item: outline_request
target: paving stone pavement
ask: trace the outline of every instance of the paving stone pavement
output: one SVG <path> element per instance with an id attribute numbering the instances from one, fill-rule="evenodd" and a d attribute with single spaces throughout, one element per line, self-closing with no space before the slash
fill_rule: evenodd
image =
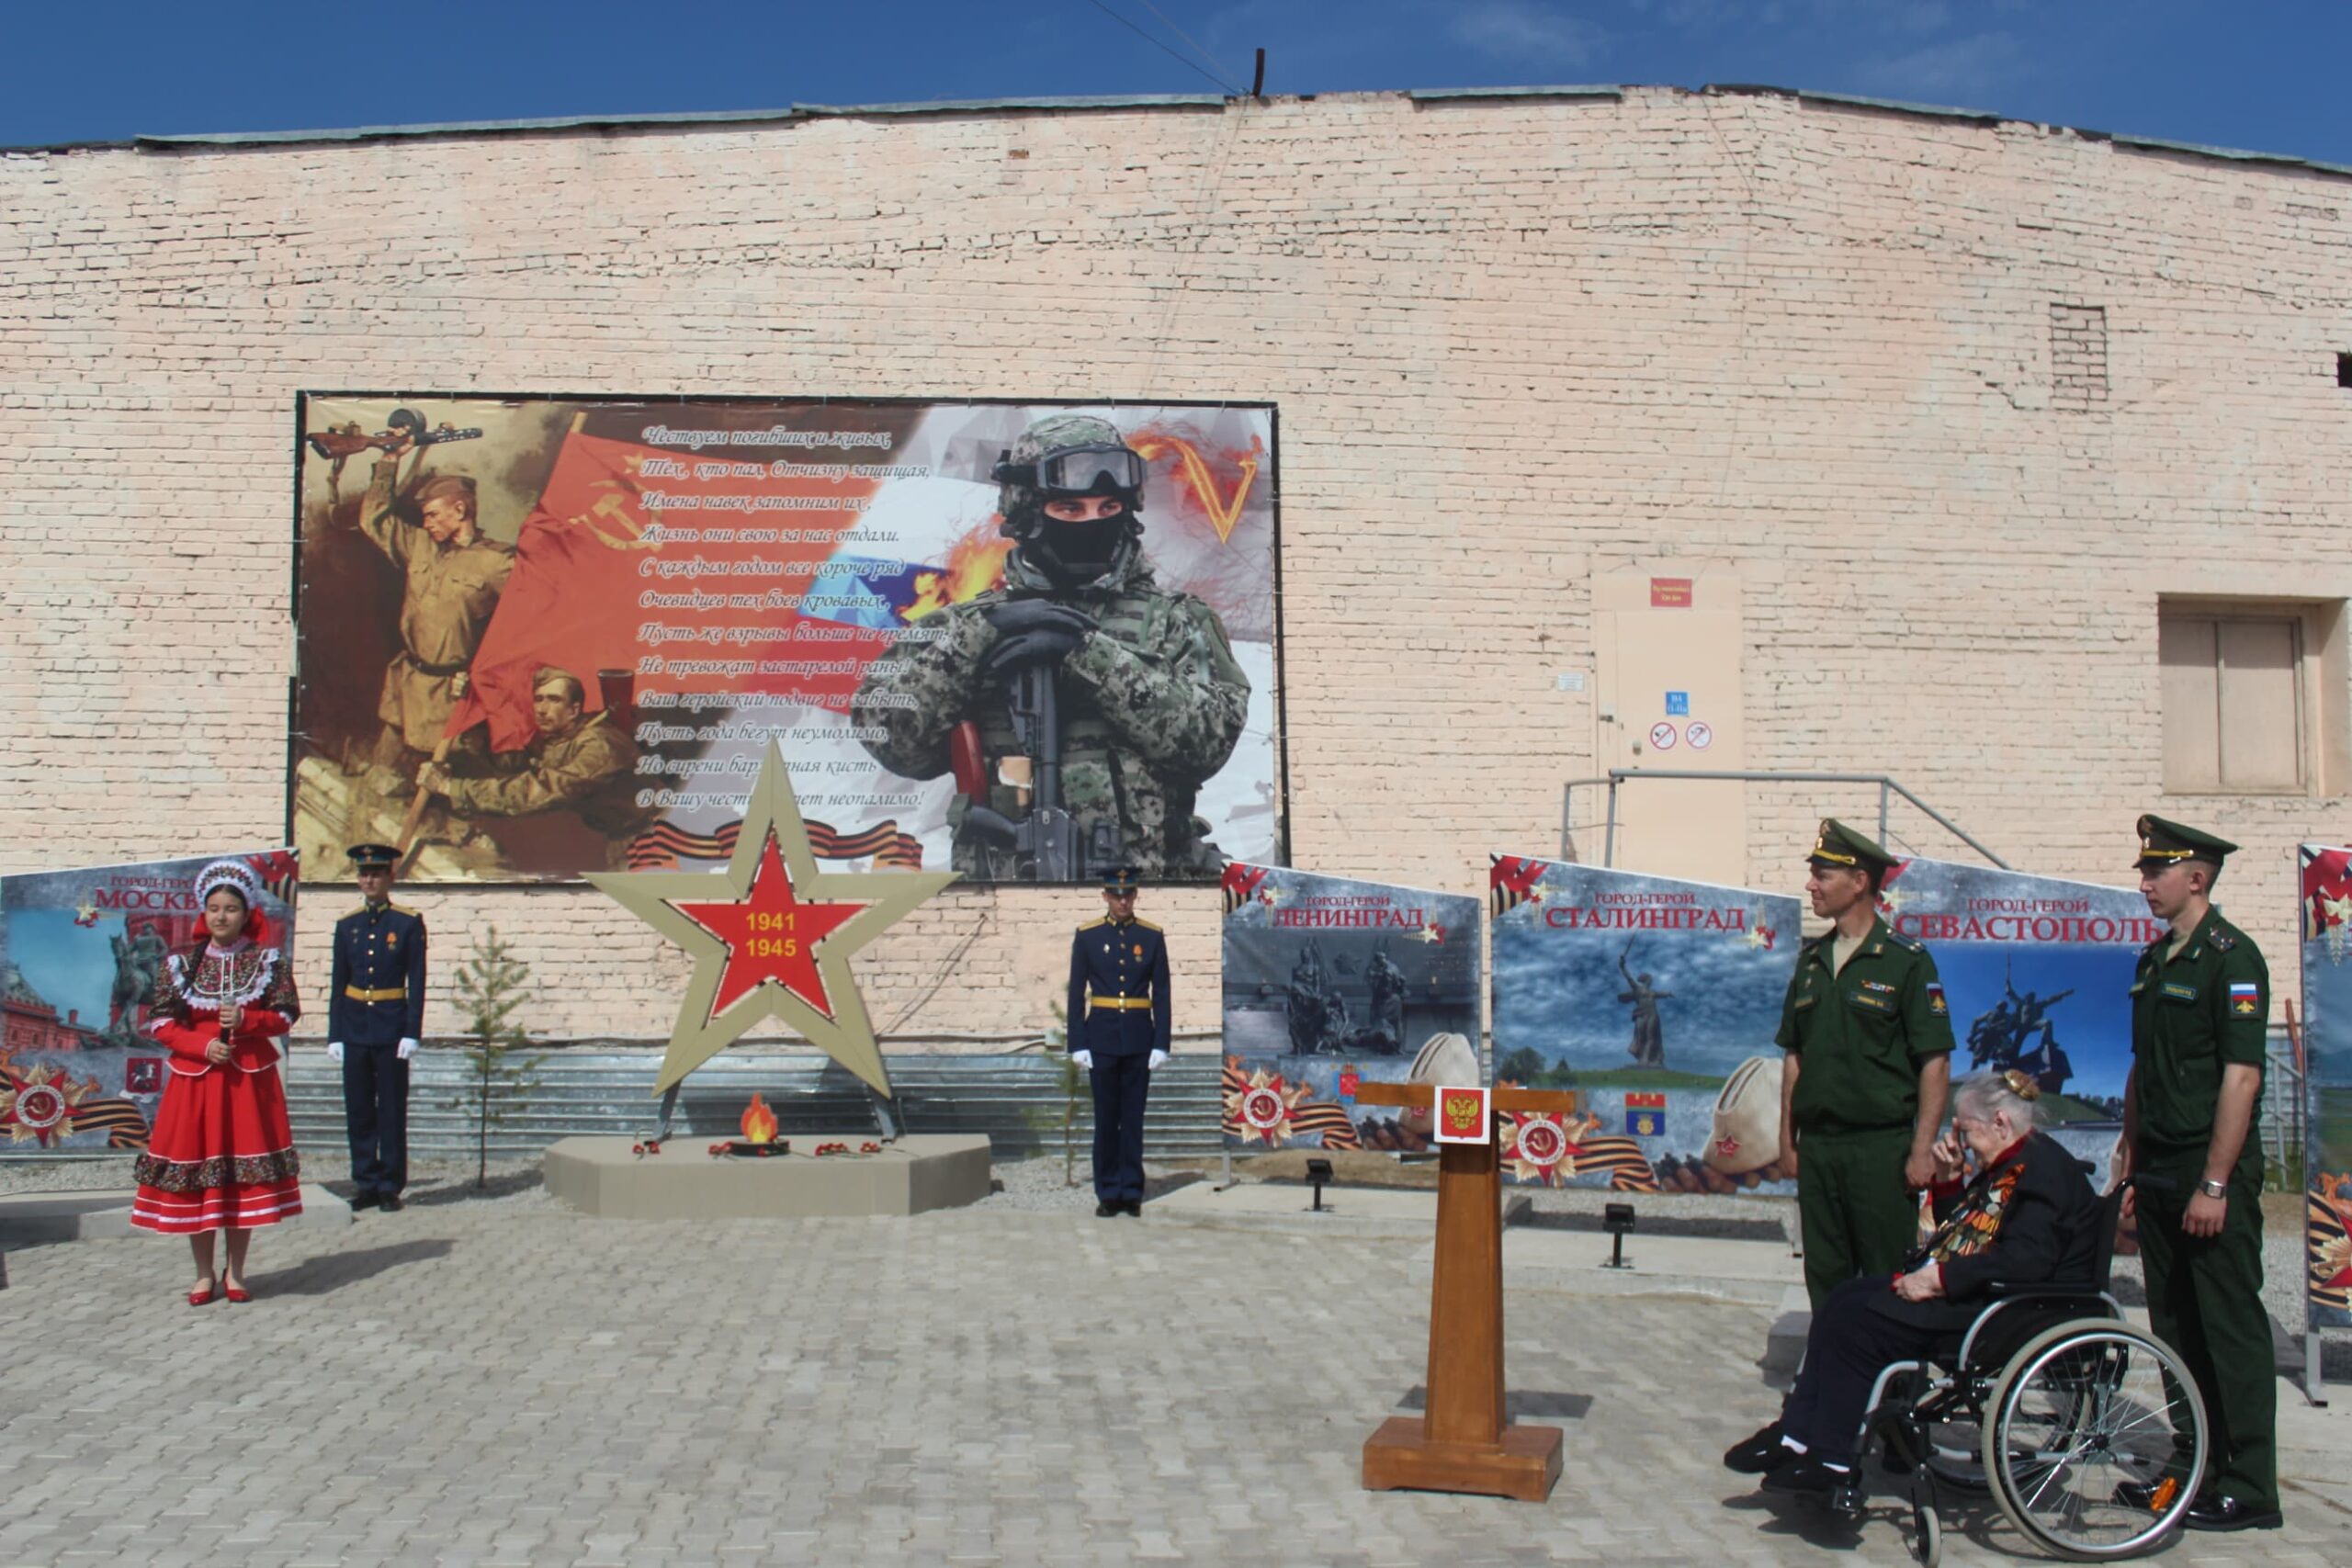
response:
<path id="1" fill-rule="evenodd" d="M 529 1190 L 500 1201 L 427 1201 L 329 1233 L 281 1229 L 256 1239 L 254 1304 L 186 1307 L 186 1249 L 149 1237 L 40 1247 L 10 1255 L 0 1413 L 0 1564 L 295 1565 L 919 1564 L 1758 1564 L 1906 1560 L 1891 1491 L 1858 1537 L 1809 1537 L 1758 1506 L 1716 1456 L 1777 1408 L 1756 1367 L 1770 1312 L 1705 1300 L 1513 1292 L 1507 1319 L 1514 1397 L 1566 1430 L 1566 1477 L 1547 1505 L 1359 1490 L 1359 1445 L 1421 1382 L 1427 1298 L 1408 1279 L 1414 1243 L 1211 1229 L 989 1208 L 897 1219 L 671 1224 L 586 1219 Z M 2164 1561 L 2298 1567 L 2352 1560 L 2352 1495 L 2342 1487 L 2293 1493 L 2286 1531 L 2183 1540 Z M 1951 1564 L 2036 1560 L 1990 1506 L 1951 1509 Z M 2290 1448 L 2290 1472 L 2344 1474 L 2352 1443 L 2333 1455 Z"/>

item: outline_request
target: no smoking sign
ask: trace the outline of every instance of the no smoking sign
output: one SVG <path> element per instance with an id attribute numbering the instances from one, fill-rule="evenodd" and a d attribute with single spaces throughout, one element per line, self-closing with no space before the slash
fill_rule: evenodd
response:
<path id="1" fill-rule="evenodd" d="M 1669 722 L 1660 721 L 1653 725 L 1649 732 L 1650 744 L 1654 750 L 1662 751 L 1673 749 L 1678 742 L 1679 733 L 1676 726 Z"/>

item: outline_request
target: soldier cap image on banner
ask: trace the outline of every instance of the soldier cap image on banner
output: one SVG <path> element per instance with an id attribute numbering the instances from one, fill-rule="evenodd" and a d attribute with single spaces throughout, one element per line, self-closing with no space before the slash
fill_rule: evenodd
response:
<path id="1" fill-rule="evenodd" d="M 1415 1057 L 1406 1081 L 1416 1084 L 1457 1086 L 1476 1083 L 1481 1076 L 1477 1052 L 1465 1034 L 1445 1033 L 1431 1036 Z M 1433 1131 L 1431 1111 L 1411 1108 L 1401 1112 L 1397 1119 L 1410 1130 L 1426 1134 Z"/>
<path id="2" fill-rule="evenodd" d="M 1779 1159 L 1783 1062 L 1780 1057 L 1755 1056 L 1743 1064 L 1727 1081 L 1715 1100 L 1711 1131 L 1703 1157 L 1707 1167 L 1728 1177 L 1740 1177 L 1771 1165 Z"/>
<path id="3" fill-rule="evenodd" d="M 2157 869 L 2185 861 L 2206 862 L 2218 869 L 2239 846 L 2213 835 L 2149 814 L 2140 817 L 2135 827 L 2140 842 L 2134 866 L 2143 870 Z"/>

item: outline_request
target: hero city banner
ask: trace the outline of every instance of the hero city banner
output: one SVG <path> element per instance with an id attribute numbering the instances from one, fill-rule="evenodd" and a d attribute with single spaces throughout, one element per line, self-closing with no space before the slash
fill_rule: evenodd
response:
<path id="1" fill-rule="evenodd" d="M 242 862 L 257 884 L 261 937 L 290 962 L 298 864 L 291 849 L 277 848 L 0 878 L 0 1153 L 16 1156 L 143 1149 L 164 1086 L 167 1051 L 144 1032 L 152 998 L 171 954 L 187 951 L 204 936 L 194 883 L 200 870 L 221 859 Z"/>
<path id="2" fill-rule="evenodd" d="M 1568 1118 L 1504 1112 L 1498 1126 L 1506 1177 L 1536 1185 L 1605 1185 L 1616 1190 L 1684 1192 L 1793 1191 L 1779 1165 L 1781 1053 L 1773 1043 L 1802 932 L 1795 897 L 1521 856 L 1497 855 L 1489 871 L 1496 1082 L 1577 1091 L 1579 1106 Z"/>
<path id="3" fill-rule="evenodd" d="M 2307 1325 L 2312 1329 L 2352 1326 L 2352 849 L 2305 844 L 2300 851 L 2301 1011 L 2300 1047 L 2307 1088 L 2305 1125 Z"/>
<path id="4" fill-rule="evenodd" d="M 2098 1168 L 2103 1190 L 2120 1143 L 2124 1089 L 2132 1066 L 2131 989 L 2140 952 L 2165 930 L 2139 892 L 1965 863 L 1919 858 L 1902 863 L 1888 874 L 1882 890 L 1882 911 L 1897 934 L 1923 942 L 1936 964 L 1956 1044 L 1953 1077 L 2015 1068 L 2038 1081 L 2046 1129 L 2064 1146 Z"/>
<path id="5" fill-rule="evenodd" d="M 310 394 L 300 402 L 300 671 L 290 829 L 314 876 L 340 877 L 352 842 L 401 845 L 410 878 L 436 882 L 562 880 L 596 871 L 711 866 L 729 856 L 768 740 L 780 741 L 820 859 L 956 871 L 976 881 L 1078 882 L 1128 864 L 1152 881 L 1214 880 L 1227 861 L 1284 858 L 1277 685 L 1275 410 L 1269 404 L 1089 404 L 886 400 L 537 399 Z"/>
<path id="6" fill-rule="evenodd" d="M 1408 1081 L 1466 1086 L 1483 1082 L 1478 1055 L 1480 975 L 1478 905 L 1474 897 L 1237 863 L 1224 870 L 1222 959 L 1224 1139 L 1232 1147 L 1422 1150 L 1431 1144 L 1427 1118 L 1355 1103 L 1361 1083 Z"/>

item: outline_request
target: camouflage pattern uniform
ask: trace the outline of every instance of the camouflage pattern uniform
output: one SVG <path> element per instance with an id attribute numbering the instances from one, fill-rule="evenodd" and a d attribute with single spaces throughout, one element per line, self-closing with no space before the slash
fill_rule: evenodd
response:
<path id="1" fill-rule="evenodd" d="M 1020 541 L 1006 559 L 1004 586 L 922 619 L 935 640 L 904 644 L 871 667 L 852 705 L 854 723 L 883 732 L 865 746 L 886 767 L 908 778 L 931 778 L 951 772 L 951 737 L 959 721 L 976 722 L 989 784 L 985 802 L 959 794 L 950 808 L 955 868 L 968 875 L 1008 880 L 1026 874 L 1012 853 L 967 828 L 966 815 L 978 803 L 1017 821 L 1026 814 L 1014 789 L 1000 779 L 1000 760 L 1021 755 L 1003 683 L 983 674 L 983 660 L 1000 638 L 988 612 L 1016 599 L 1044 596 L 1091 615 L 1098 625 L 1058 666 L 1062 801 L 1094 866 L 1129 864 L 1145 877 L 1211 876 L 1223 865 L 1204 821 L 1193 815 L 1198 787 L 1224 766 L 1242 731 L 1250 688 L 1216 613 L 1198 598 L 1157 587 L 1130 502 L 1126 531 L 1104 572 L 1078 587 L 1056 581 L 1040 558 L 1039 493 L 1023 484 L 1004 484 L 1004 532 Z M 1075 445 L 1121 442 L 1114 426 L 1088 416 L 1060 415 L 1037 422 L 1012 451 L 1016 461 Z"/>
<path id="2" fill-rule="evenodd" d="M 584 717 L 562 732 L 537 737 L 521 750 L 492 756 L 492 776 L 450 778 L 447 795 L 452 809 L 461 815 L 514 817 L 566 808 L 575 811 L 588 829 L 606 840 L 614 865 L 623 862 L 628 841 L 647 826 L 651 815 L 635 805 L 637 747 L 601 712 Z"/>
<path id="3" fill-rule="evenodd" d="M 386 728 L 376 761 L 395 766 L 417 761 L 405 753 L 431 753 L 439 743 L 457 701 L 455 679 L 472 660 L 514 564 L 512 548 L 479 536 L 471 544 L 441 547 L 419 526 L 400 516 L 394 492 L 397 458 L 377 462 L 359 514 L 358 528 L 403 571 L 406 582 L 399 626 L 403 649 L 388 665 L 378 711 Z"/>

